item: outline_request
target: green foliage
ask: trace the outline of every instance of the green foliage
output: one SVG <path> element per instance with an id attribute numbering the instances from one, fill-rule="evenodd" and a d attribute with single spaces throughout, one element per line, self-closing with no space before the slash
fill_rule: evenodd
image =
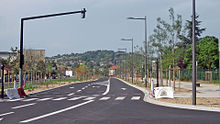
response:
<path id="1" fill-rule="evenodd" d="M 198 64 L 198 68 L 201 69 L 215 69 L 219 68 L 218 61 L 219 61 L 218 46 L 218 39 L 212 36 L 207 36 L 201 40 L 196 46 L 196 59 Z M 186 53 L 184 59 L 187 64 L 187 69 L 191 69 L 192 67 L 192 47 L 189 47 L 186 51 Z"/>

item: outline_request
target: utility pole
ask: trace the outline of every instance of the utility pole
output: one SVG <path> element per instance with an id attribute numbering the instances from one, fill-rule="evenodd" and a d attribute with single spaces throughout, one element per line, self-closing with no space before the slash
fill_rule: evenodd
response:
<path id="1" fill-rule="evenodd" d="M 193 47 L 192 54 L 192 105 L 196 105 L 196 46 L 195 31 L 195 14 L 196 16 L 195 7 L 195 0 L 192 0 L 192 10 L 193 14 L 192 19 L 192 42 L 193 40 L 192 49 Z"/>

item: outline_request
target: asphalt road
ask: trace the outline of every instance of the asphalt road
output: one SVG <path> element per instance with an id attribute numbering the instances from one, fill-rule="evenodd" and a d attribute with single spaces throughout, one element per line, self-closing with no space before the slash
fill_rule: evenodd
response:
<path id="1" fill-rule="evenodd" d="M 15 124 L 19 123 L 38 124 L 220 124 L 220 113 L 212 112 L 199 111 L 185 110 L 170 108 L 159 106 L 147 103 L 143 101 L 144 95 L 141 91 L 127 85 L 117 79 L 111 78 L 110 80 L 106 79 L 101 79 L 97 81 L 74 84 L 69 85 L 33 95 L 27 98 L 15 100 L 0 100 L 0 124 Z"/>

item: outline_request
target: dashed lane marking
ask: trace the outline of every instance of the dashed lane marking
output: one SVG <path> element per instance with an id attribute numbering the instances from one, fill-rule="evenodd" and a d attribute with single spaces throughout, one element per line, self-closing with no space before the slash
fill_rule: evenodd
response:
<path id="1" fill-rule="evenodd" d="M 77 90 L 77 92 L 81 92 L 83 90 Z"/>
<path id="2" fill-rule="evenodd" d="M 83 98 L 85 98 L 85 96 L 81 96 L 79 97 L 75 97 L 67 100 L 72 100 L 70 101 L 74 100 L 77 100 Z"/>
<path id="3" fill-rule="evenodd" d="M 70 87 L 68 88 L 73 89 L 75 87 Z"/>
<path id="4" fill-rule="evenodd" d="M 71 93 L 66 96 L 71 96 L 75 94 L 73 93 Z"/>
<path id="5" fill-rule="evenodd" d="M 98 100 L 107 100 L 111 98 L 109 97 L 103 97 Z"/>
<path id="6" fill-rule="evenodd" d="M 118 97 L 114 100 L 124 100 L 126 98 L 124 97 Z"/>
<path id="7" fill-rule="evenodd" d="M 11 102 L 23 100 L 23 98 L 20 98 L 16 99 L 10 99 L 7 101 Z"/>
<path id="8" fill-rule="evenodd" d="M 91 101 L 87 101 L 73 106 L 63 109 L 56 111 L 46 114 L 36 117 L 22 121 L 19 122 L 21 123 L 26 123 L 30 122 L 44 118 L 57 114 L 70 110 L 71 110 L 78 107 L 85 105 L 94 101 L 95 100 L 89 100 Z"/>
<path id="9" fill-rule="evenodd" d="M 31 106 L 37 104 L 35 103 L 29 103 L 31 104 L 27 104 L 18 106 L 12 107 L 12 109 L 17 109 L 26 107 Z"/>
<path id="10" fill-rule="evenodd" d="M 66 99 L 68 97 L 62 97 L 58 98 L 52 100 L 57 101 L 58 101 Z"/>
<path id="11" fill-rule="evenodd" d="M 134 96 L 130 99 L 133 100 L 139 100 L 140 98 L 140 96 Z"/>
<path id="12" fill-rule="evenodd" d="M 50 98 L 45 98 L 37 100 L 38 101 L 44 101 L 52 99 L 53 98 L 48 97 Z"/>
<path id="13" fill-rule="evenodd" d="M 39 99 L 37 98 L 31 98 L 29 99 L 25 99 L 21 101 L 31 101 Z"/>
<path id="14" fill-rule="evenodd" d="M 11 114 L 15 113 L 13 112 L 10 112 L 6 113 L 0 114 L 0 117 Z"/>
<path id="15" fill-rule="evenodd" d="M 84 99 L 82 100 L 92 100 L 96 98 L 97 97 L 88 97 Z"/>

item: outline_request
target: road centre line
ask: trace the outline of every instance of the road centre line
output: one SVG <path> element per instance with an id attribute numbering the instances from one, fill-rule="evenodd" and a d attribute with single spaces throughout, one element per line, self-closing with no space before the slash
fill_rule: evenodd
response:
<path id="1" fill-rule="evenodd" d="M 73 106 L 67 108 L 52 112 L 53 113 L 50 113 L 36 117 L 22 121 L 19 122 L 21 123 L 26 123 L 37 120 L 48 117 L 53 115 L 67 111 L 81 106 L 85 105 L 94 101 L 95 100 L 89 100 L 91 101 L 87 101 Z"/>
<path id="2" fill-rule="evenodd" d="M 109 97 L 103 97 L 98 100 L 107 100 L 111 98 Z"/>
<path id="3" fill-rule="evenodd" d="M 9 113 L 0 114 L 0 117 L 11 114 L 15 113 L 13 112 L 7 112 Z"/>
<path id="4" fill-rule="evenodd" d="M 132 100 L 139 100 L 140 98 L 140 96 L 135 96 L 130 99 Z"/>
<path id="5" fill-rule="evenodd" d="M 104 95 L 108 94 L 108 93 L 110 89 L 110 80 L 109 78 L 106 90 L 102 95 Z"/>
<path id="6" fill-rule="evenodd" d="M 12 109 L 16 109 L 26 107 L 31 106 L 37 104 L 35 103 L 29 103 L 31 104 L 27 104 L 18 106 L 12 107 Z"/>
<path id="7" fill-rule="evenodd" d="M 84 96 L 79 96 L 81 97 L 75 97 L 67 100 L 76 100 L 86 97 Z"/>
<path id="8" fill-rule="evenodd" d="M 50 98 L 45 98 L 37 100 L 38 101 L 44 101 L 52 99 L 53 98 L 48 97 Z"/>
<path id="9" fill-rule="evenodd" d="M 77 92 L 81 92 L 83 90 L 77 90 Z"/>
<path id="10" fill-rule="evenodd" d="M 124 97 L 118 97 L 114 100 L 124 100 L 126 98 Z"/>
<path id="11" fill-rule="evenodd" d="M 84 99 L 82 100 L 92 100 L 96 98 L 97 97 L 88 97 Z"/>

